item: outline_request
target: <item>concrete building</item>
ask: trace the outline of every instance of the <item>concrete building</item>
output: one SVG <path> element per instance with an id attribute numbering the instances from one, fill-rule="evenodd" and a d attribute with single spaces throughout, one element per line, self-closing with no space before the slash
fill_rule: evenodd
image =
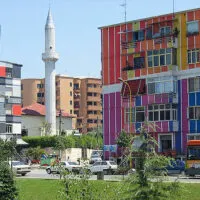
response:
<path id="1" fill-rule="evenodd" d="M 0 138 L 4 139 L 8 139 L 12 137 L 19 139 L 21 138 L 21 69 L 22 65 L 5 61 L 0 61 Z"/>
<path id="2" fill-rule="evenodd" d="M 56 106 L 57 110 L 61 110 L 68 113 L 77 115 L 77 121 L 73 120 L 74 124 L 73 128 L 77 128 L 80 132 L 85 133 L 92 130 L 98 126 L 101 127 L 102 123 L 102 103 L 101 94 L 102 90 L 101 85 L 101 80 L 97 78 L 76 78 L 70 77 L 63 75 L 57 75 L 55 84 L 56 86 Z M 45 89 L 44 87 L 45 83 L 45 79 L 22 79 L 22 105 L 27 106 L 36 103 L 45 104 Z"/>
<path id="3" fill-rule="evenodd" d="M 46 114 L 45 107 L 45 106 L 41 104 L 36 103 L 29 106 L 22 108 L 22 133 L 24 133 L 24 135 L 31 136 L 42 136 L 46 135 L 50 127 L 46 124 L 45 117 L 45 112 Z M 66 132 L 66 134 L 72 134 L 73 130 L 74 132 L 72 125 L 72 119 L 76 116 L 63 112 L 62 113 L 61 117 L 58 115 L 60 115 L 59 111 L 57 111 L 56 118 L 56 128 L 57 126 L 56 134 L 59 135 L 61 130 L 62 131 Z M 59 129 L 60 126 L 60 131 Z M 45 129 L 46 127 L 46 131 Z"/>
<path id="4" fill-rule="evenodd" d="M 144 124 L 144 121 L 148 121 L 155 125 L 155 130 L 149 128 L 149 132 L 153 135 L 158 142 L 158 151 L 167 155 L 172 153 L 181 154 L 186 154 L 186 144 L 188 139 L 200 139 L 200 89 L 199 85 L 200 63 L 200 9 L 190 10 L 137 20 L 101 27 L 102 68 L 103 90 L 104 135 L 105 153 L 106 158 L 118 155 L 119 152 L 113 151 L 116 139 L 122 128 L 129 133 L 138 133 L 138 129 Z"/>
<path id="5" fill-rule="evenodd" d="M 56 133 L 56 107 L 55 94 L 56 96 L 55 89 L 55 63 L 58 59 L 59 57 L 57 53 L 56 54 L 55 43 L 55 28 L 52 17 L 50 9 L 49 10 L 45 27 L 45 53 L 42 54 L 42 59 L 45 63 L 45 92 L 45 97 L 46 113 L 45 117 L 47 122 L 51 125 L 52 133 L 50 134 L 55 135 Z"/>

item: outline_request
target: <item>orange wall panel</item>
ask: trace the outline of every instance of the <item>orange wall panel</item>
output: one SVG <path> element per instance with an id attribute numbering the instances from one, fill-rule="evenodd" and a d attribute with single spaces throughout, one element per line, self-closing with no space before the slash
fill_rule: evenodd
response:
<path id="1" fill-rule="evenodd" d="M 114 84 L 115 82 L 115 73 L 114 75 L 115 70 L 114 67 L 115 69 L 114 62 L 114 27 L 109 27 L 109 84 Z"/>
<path id="2" fill-rule="evenodd" d="M 13 105 L 12 108 L 12 114 L 16 116 L 21 116 L 21 105 Z"/>
<path id="3" fill-rule="evenodd" d="M 153 74 L 153 68 L 148 68 L 148 74 Z"/>
<path id="4" fill-rule="evenodd" d="M 6 77 L 6 67 L 2 66 L 0 66 L 0 77 Z"/>
<path id="5" fill-rule="evenodd" d="M 147 68 L 143 68 L 142 70 L 141 68 L 141 74 L 142 76 L 146 76 L 147 74 Z"/>
<path id="6" fill-rule="evenodd" d="M 187 21 L 193 21 L 194 19 L 194 11 L 190 11 L 192 12 L 187 12 Z"/>
<path id="7" fill-rule="evenodd" d="M 115 72 L 116 79 L 115 82 L 117 83 L 121 82 L 117 79 L 121 76 L 120 73 L 121 75 L 120 64 L 120 45 L 121 47 L 120 40 L 120 33 L 119 35 L 120 30 L 120 26 L 116 26 L 118 27 L 115 27 L 115 66 L 116 64 L 115 69 L 116 69 Z"/>
<path id="8" fill-rule="evenodd" d="M 196 10 L 195 13 L 195 20 L 200 20 L 200 10 Z"/>
<path id="9" fill-rule="evenodd" d="M 136 69 L 135 72 L 135 77 L 139 77 L 140 75 L 140 69 Z"/>
<path id="10" fill-rule="evenodd" d="M 188 39 L 188 49 L 193 49 L 194 47 L 194 37 L 196 36 L 189 36 Z"/>
<path id="11" fill-rule="evenodd" d="M 168 71 L 168 67 L 166 66 L 162 66 L 161 69 L 162 72 L 164 72 Z"/>
<path id="12" fill-rule="evenodd" d="M 160 67 L 154 67 L 154 73 L 160 73 L 161 71 Z"/>
<path id="13" fill-rule="evenodd" d="M 104 28 L 102 31 L 102 36 L 103 50 L 102 54 L 103 52 L 103 85 L 107 85 L 109 84 L 108 80 L 109 80 L 108 74 L 109 76 L 108 71 L 109 56 L 108 51 L 108 28 Z"/>

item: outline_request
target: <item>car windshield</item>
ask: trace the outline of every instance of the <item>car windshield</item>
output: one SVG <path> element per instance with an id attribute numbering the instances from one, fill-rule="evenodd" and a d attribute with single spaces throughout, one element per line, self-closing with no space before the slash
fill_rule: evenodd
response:
<path id="1" fill-rule="evenodd" d="M 99 158 L 101 156 L 99 155 L 93 155 L 90 157 L 95 158 Z"/>
<path id="2" fill-rule="evenodd" d="M 13 161 L 12 164 L 14 166 L 20 165 L 24 165 L 24 163 L 19 161 Z"/>
<path id="3" fill-rule="evenodd" d="M 69 165 L 79 165 L 75 162 L 68 162 Z"/>
<path id="4" fill-rule="evenodd" d="M 116 162 L 112 161 L 110 161 L 110 164 L 113 165 L 117 165 Z"/>

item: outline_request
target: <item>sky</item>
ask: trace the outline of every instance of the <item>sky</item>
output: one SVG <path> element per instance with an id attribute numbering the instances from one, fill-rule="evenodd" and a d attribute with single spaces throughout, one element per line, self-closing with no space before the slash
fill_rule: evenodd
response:
<path id="1" fill-rule="evenodd" d="M 124 22 L 124 9 L 121 5 L 125 0 L 5 0 L 0 0 L 0 22 L 1 26 L 0 49 L 0 60 L 22 64 L 22 78 L 43 78 L 45 70 L 44 64 L 40 56 L 44 51 L 44 29 L 49 6 L 50 5 L 52 14 L 56 29 L 56 50 L 59 54 L 60 58 L 56 63 L 56 74 L 64 74 L 73 77 L 100 77 L 101 65 L 101 37 L 99 27 Z M 127 21 L 154 16 L 173 12 L 173 0 L 145 0 L 141 1 L 131 0 L 127 0 Z M 174 0 L 174 8 L 175 12 L 189 9 L 200 8 L 199 0 Z"/>

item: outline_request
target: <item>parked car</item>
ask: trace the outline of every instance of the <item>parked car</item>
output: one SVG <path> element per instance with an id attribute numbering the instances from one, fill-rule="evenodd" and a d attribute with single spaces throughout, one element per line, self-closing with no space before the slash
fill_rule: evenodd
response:
<path id="1" fill-rule="evenodd" d="M 98 154 L 94 155 L 91 155 L 90 164 L 92 164 L 96 162 L 97 161 L 102 161 L 102 159 L 100 155 Z"/>
<path id="2" fill-rule="evenodd" d="M 48 174 L 55 173 L 60 173 L 61 170 L 64 169 L 69 172 L 80 173 L 80 172 L 82 168 L 78 163 L 69 161 L 61 161 L 61 162 L 56 164 L 52 166 L 48 166 L 46 169 L 46 171 Z"/>
<path id="3" fill-rule="evenodd" d="M 114 174 L 117 170 L 118 167 L 116 162 L 112 161 L 98 161 L 96 162 L 92 165 L 88 167 L 88 171 L 92 173 L 95 173 L 104 171 L 104 173 L 109 174 Z"/>
<path id="4" fill-rule="evenodd" d="M 9 164 L 11 167 L 14 173 L 15 172 L 17 174 L 22 174 L 20 175 L 24 176 L 29 172 L 31 172 L 31 167 L 29 165 L 22 163 L 24 162 L 18 161 L 10 161 Z"/>

